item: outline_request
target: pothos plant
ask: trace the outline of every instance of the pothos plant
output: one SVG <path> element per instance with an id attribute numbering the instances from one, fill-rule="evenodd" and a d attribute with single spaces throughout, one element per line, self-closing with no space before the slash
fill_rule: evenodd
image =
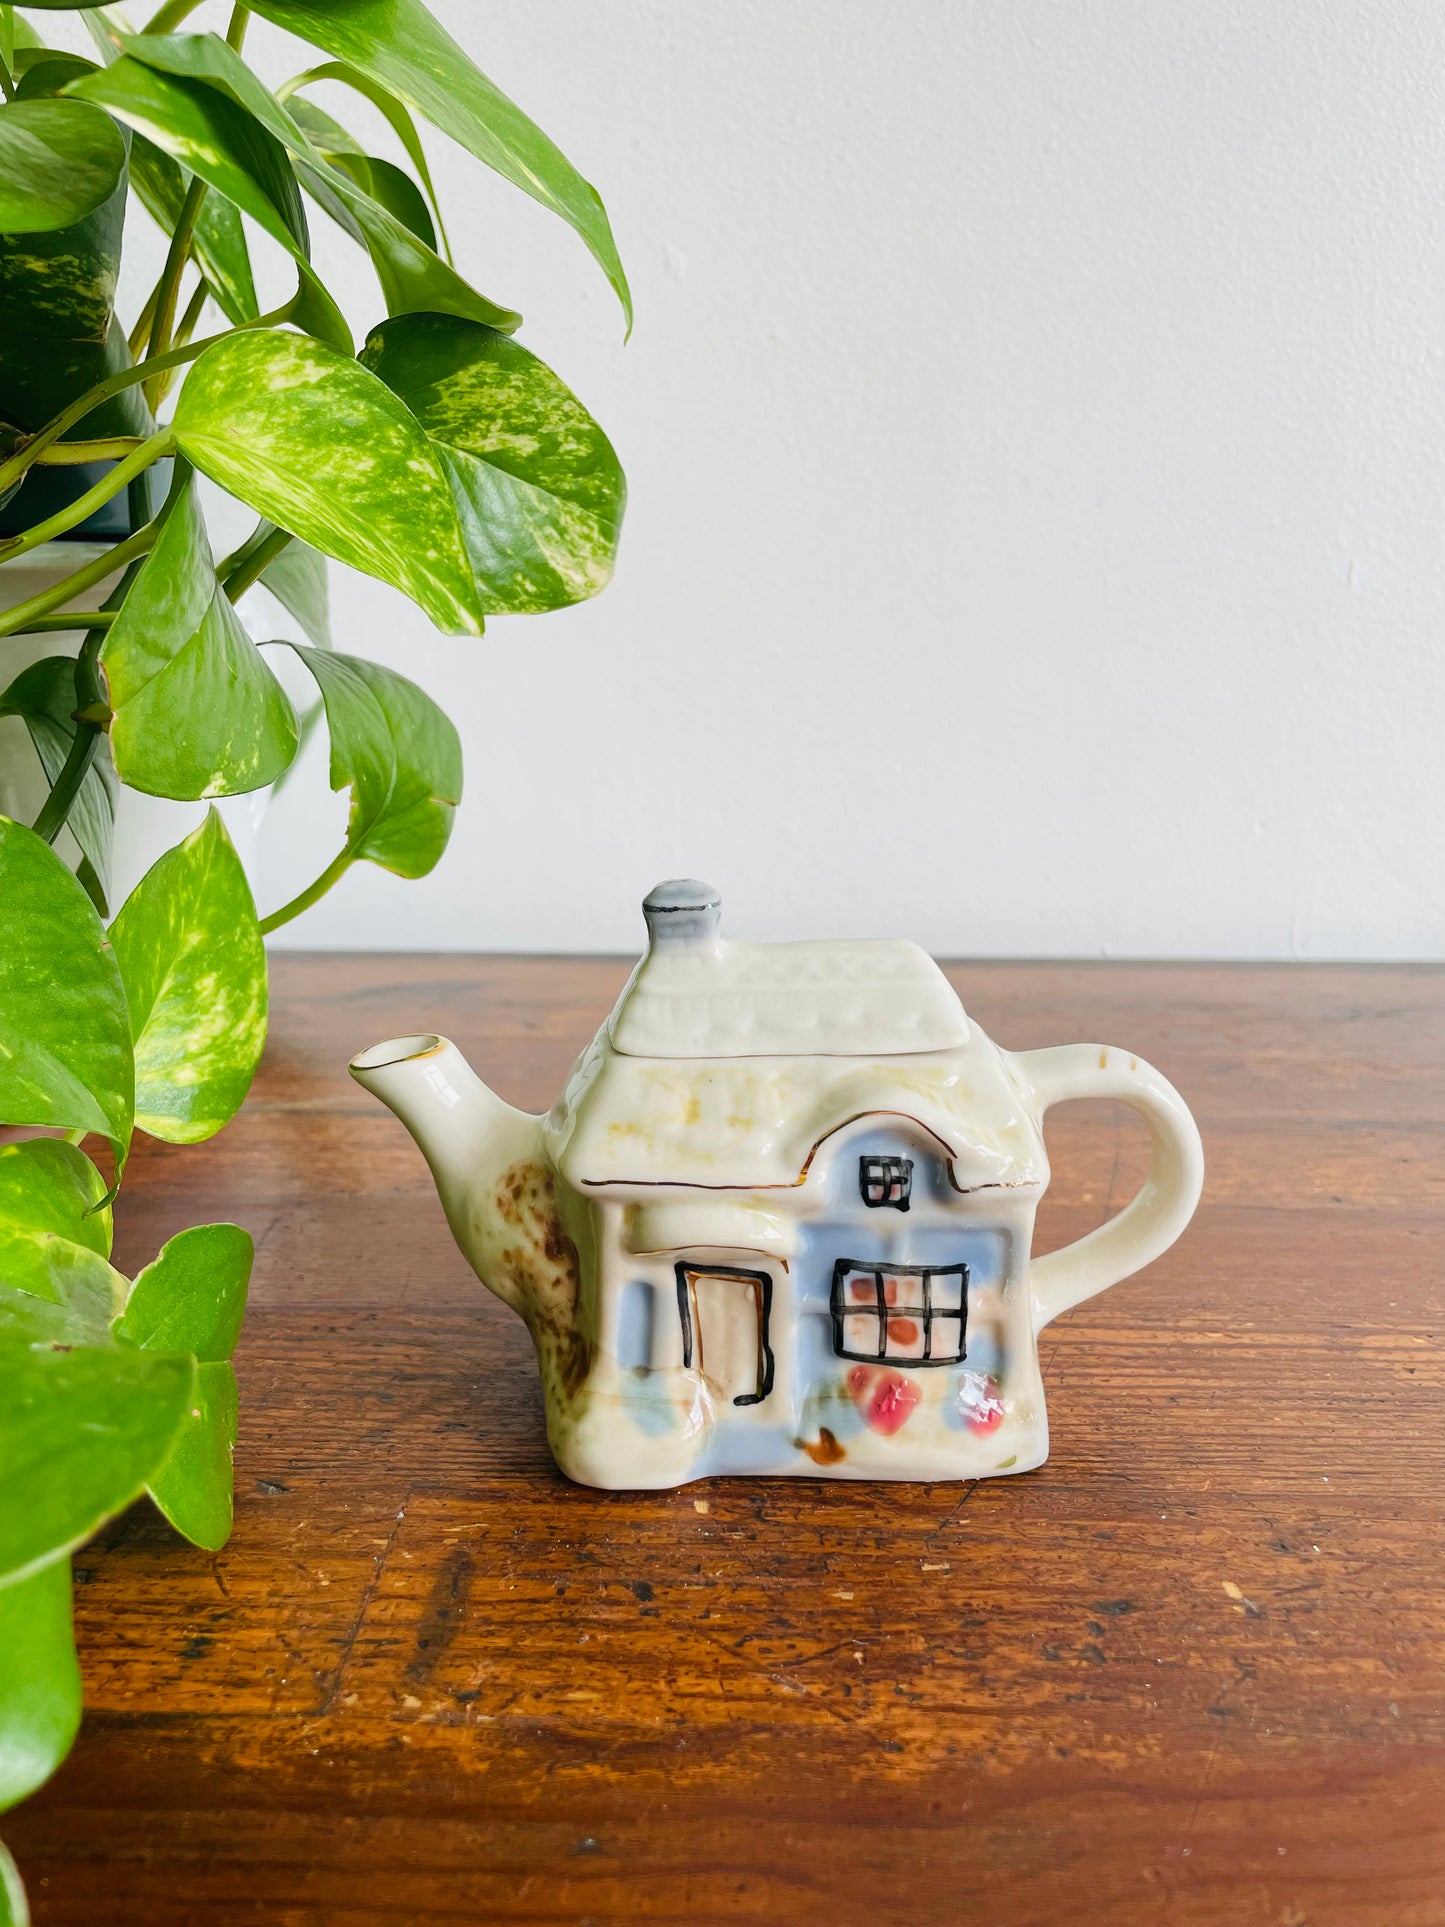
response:
<path id="1" fill-rule="evenodd" d="M 301 913 L 361 859 L 416 878 L 444 851 L 463 782 L 458 734 L 431 697 L 392 670 L 335 650 L 325 627 L 325 556 L 401 589 L 447 634 L 480 635 L 488 614 L 543 612 L 594 594 L 609 580 L 622 515 L 624 479 L 606 436 L 561 380 L 515 339 L 521 316 L 473 288 L 453 260 L 414 116 L 419 114 L 577 229 L 631 316 L 628 289 L 602 202 L 550 140 L 481 73 L 418 0 L 259 0 L 230 8 L 223 33 L 194 31 L 199 0 L 169 0 L 139 33 L 119 13 L 35 0 L 29 13 L 79 15 L 96 57 L 50 48 L 36 23 L 0 4 L 0 513 L 0 563 L 90 527 L 107 505 L 126 504 L 123 539 L 0 615 L 0 714 L 24 718 L 49 786 L 34 822 L 0 821 L 0 1124 L 42 1129 L 0 1144 L 0 1809 L 26 1796 L 61 1760 L 79 1723 L 80 1686 L 70 1620 L 70 1553 L 144 1491 L 187 1539 L 216 1548 L 230 1533 L 237 1399 L 232 1364 L 253 1254 L 246 1231 L 223 1223 L 182 1231 L 131 1281 L 110 1265 L 112 1212 L 135 1131 L 186 1145 L 218 1132 L 243 1102 L 267 1029 L 264 935 Z M 309 639 L 297 646 L 329 733 L 331 784 L 352 798 L 344 845 L 295 899 L 263 916 L 217 812 L 153 867 L 112 918 L 107 871 L 118 787 L 181 800 L 225 797 L 272 785 L 293 762 L 306 725 L 234 605 L 256 583 L 271 589 Z M 308 198 L 371 256 L 385 312 L 361 346 L 311 261 Z M 129 327 L 112 309 L 124 226 L 133 199 L 169 238 L 162 271 Z M 324 57 L 274 89 L 242 57 L 252 13 L 309 41 Z M 400 158 L 375 156 L 312 98 L 318 83 L 333 82 L 381 110 Z M 255 531 L 217 563 L 197 490 L 201 476 L 256 513 Z M 257 230 L 289 256 L 295 292 L 262 313 L 248 247 Z M 6 678 L 4 637 L 79 631 L 79 654 L 53 654 Z M 18 1877 L 0 1848 L 0 1920 L 24 1917 Z"/>

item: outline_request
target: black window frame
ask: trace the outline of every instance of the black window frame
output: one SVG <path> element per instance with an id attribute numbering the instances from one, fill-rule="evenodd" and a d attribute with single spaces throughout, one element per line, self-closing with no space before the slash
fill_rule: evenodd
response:
<path id="1" fill-rule="evenodd" d="M 858 1184 L 861 1199 L 868 1209 L 895 1209 L 905 1213 L 910 1209 L 911 1186 L 914 1161 L 910 1158 L 886 1154 L 860 1154 Z M 869 1195 L 870 1186 L 882 1186 L 885 1195 L 875 1197 Z M 886 1195 L 896 1185 L 901 1188 L 897 1197 Z"/>
<path id="2" fill-rule="evenodd" d="M 841 1258 L 835 1262 L 830 1297 L 834 1352 L 841 1358 L 864 1363 L 886 1363 L 913 1368 L 962 1365 L 967 1353 L 968 1264 L 916 1265 Z M 887 1327 L 890 1316 L 910 1316 L 923 1324 L 924 1355 L 913 1357 L 890 1355 L 887 1349 Z M 879 1344 L 877 1351 L 856 1351 L 845 1346 L 844 1320 L 851 1315 L 876 1318 Z M 916 1278 L 920 1281 L 921 1305 L 887 1306 L 885 1279 Z M 958 1350 L 943 1356 L 932 1356 L 934 1317 L 959 1319 Z M 932 1305 L 932 1282 L 936 1277 L 959 1277 L 959 1307 Z M 874 1275 L 876 1298 L 873 1304 L 845 1298 L 845 1280 L 861 1273 Z"/>

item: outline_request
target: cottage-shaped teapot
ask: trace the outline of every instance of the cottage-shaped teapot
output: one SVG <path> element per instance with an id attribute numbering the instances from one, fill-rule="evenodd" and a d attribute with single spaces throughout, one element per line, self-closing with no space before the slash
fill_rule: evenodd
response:
<path id="1" fill-rule="evenodd" d="M 514 1111 L 480 1082 L 452 1043 L 433 1035 L 395 1039 L 357 1056 L 350 1071 L 409 1127 L 431 1166 L 455 1238 L 483 1282 L 527 1321 L 541 1361 L 550 1448 L 569 1477 L 604 1488 L 663 1487 L 721 1473 L 911 1479 L 972 1478 L 1031 1470 L 1047 1458 L 1048 1433 L 1036 1335 L 1054 1316 L 1150 1263 L 1182 1233 L 1200 1196 L 1203 1164 L 1199 1134 L 1181 1099 L 1160 1074 L 1129 1052 L 1089 1043 L 1009 1054 L 973 1026 L 939 966 L 909 941 L 731 943 L 722 937 L 717 893 L 688 879 L 660 885 L 644 902 L 650 947 L 546 1118 Z M 1143 1189 L 1119 1215 L 1077 1242 L 1029 1263 L 1034 1214 L 1049 1177 L 1040 1120 L 1052 1103 L 1111 1096 L 1141 1111 L 1151 1130 L 1153 1162 Z"/>

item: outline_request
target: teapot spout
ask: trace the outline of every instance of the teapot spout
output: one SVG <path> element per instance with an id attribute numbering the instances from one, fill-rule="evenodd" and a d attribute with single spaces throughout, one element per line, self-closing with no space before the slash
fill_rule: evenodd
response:
<path id="1" fill-rule="evenodd" d="M 527 1315 L 525 1280 L 512 1267 L 496 1265 L 495 1200 L 498 1184 L 510 1170 L 533 1165 L 539 1156 L 542 1119 L 509 1107 L 478 1078 L 454 1043 L 432 1033 L 390 1039 L 357 1055 L 348 1067 L 353 1078 L 392 1110 L 413 1137 L 431 1169 L 454 1239 L 484 1284 L 518 1312 Z"/>

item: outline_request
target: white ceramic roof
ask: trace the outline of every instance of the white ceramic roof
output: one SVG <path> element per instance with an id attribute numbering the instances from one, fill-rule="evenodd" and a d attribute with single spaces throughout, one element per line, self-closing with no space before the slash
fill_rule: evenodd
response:
<path id="1" fill-rule="evenodd" d="M 821 1055 L 853 1057 L 923 1053 L 955 1048 L 967 1038 L 968 1024 L 959 999 L 934 960 L 913 942 L 884 940 L 737 943 L 717 940 L 655 943 L 627 985 L 611 1018 L 609 1032 L 615 1050 L 632 1057 L 686 1059 Z"/>
<path id="2" fill-rule="evenodd" d="M 944 1051 L 863 1059 L 827 1055 L 694 1058 L 638 1057 L 616 1051 L 604 1030 L 578 1062 L 561 1099 L 545 1122 L 549 1153 L 567 1181 L 578 1188 L 674 1186 L 774 1192 L 778 1207 L 802 1201 L 800 1187 L 816 1148 L 842 1127 L 863 1116 L 893 1116 L 919 1124 L 945 1147 L 958 1189 L 1046 1183 L 1048 1167 L 1041 1138 L 1002 1054 L 975 1028 L 960 1047 Z"/>

